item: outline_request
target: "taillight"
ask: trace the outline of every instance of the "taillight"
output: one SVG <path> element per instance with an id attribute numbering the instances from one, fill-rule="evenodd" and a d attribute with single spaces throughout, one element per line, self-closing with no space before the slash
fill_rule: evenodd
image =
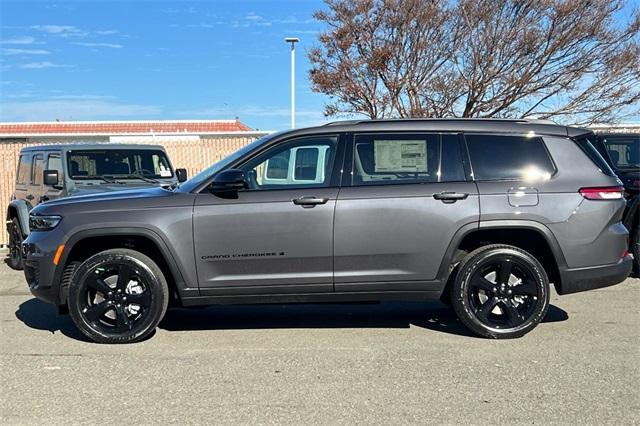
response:
<path id="1" fill-rule="evenodd" d="M 611 187 L 593 187 L 581 188 L 579 191 L 582 196 L 587 199 L 592 200 L 613 200 L 622 199 L 624 194 L 624 188 L 621 186 L 615 186 Z"/>

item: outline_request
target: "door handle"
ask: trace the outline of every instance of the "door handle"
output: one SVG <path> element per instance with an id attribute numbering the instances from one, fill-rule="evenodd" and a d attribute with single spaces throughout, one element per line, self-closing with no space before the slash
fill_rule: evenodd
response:
<path id="1" fill-rule="evenodd" d="M 467 198 L 469 194 L 468 193 L 448 192 L 441 192 L 433 195 L 434 199 L 440 200 L 445 203 L 454 203 L 459 200 L 463 200 Z"/>
<path id="2" fill-rule="evenodd" d="M 299 198 L 293 199 L 292 201 L 295 205 L 299 205 L 305 208 L 308 208 L 313 207 L 317 205 L 324 204 L 328 201 L 328 198 L 306 197 L 301 197 Z"/>

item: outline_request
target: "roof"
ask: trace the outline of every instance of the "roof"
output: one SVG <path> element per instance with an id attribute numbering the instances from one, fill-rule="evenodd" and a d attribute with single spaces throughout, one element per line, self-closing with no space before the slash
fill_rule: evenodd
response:
<path id="1" fill-rule="evenodd" d="M 127 149 L 142 150 L 159 150 L 164 151 L 164 149 L 161 145 L 143 144 L 124 144 L 104 142 L 103 143 L 89 142 L 86 143 L 78 142 L 72 143 L 36 145 L 22 148 L 21 152 L 46 151 L 55 151 L 90 150 L 123 150 Z"/>
<path id="2" fill-rule="evenodd" d="M 180 135 L 189 134 L 193 135 L 212 134 L 240 134 L 257 132 L 238 120 L 158 120 L 154 121 L 81 121 L 59 122 L 0 122 L 0 137 L 54 136 L 88 136 L 139 135 Z"/>
<path id="3" fill-rule="evenodd" d="M 491 119 L 469 118 L 449 118 L 447 119 L 402 119 L 380 120 L 359 120 L 332 122 L 321 126 L 291 132 L 290 134 L 301 133 L 325 133 L 333 131 L 340 132 L 395 131 L 422 131 L 445 132 L 489 132 L 525 134 L 529 133 L 565 137 L 570 137 L 592 132 L 587 129 L 559 125 L 550 121 L 525 119 Z"/>

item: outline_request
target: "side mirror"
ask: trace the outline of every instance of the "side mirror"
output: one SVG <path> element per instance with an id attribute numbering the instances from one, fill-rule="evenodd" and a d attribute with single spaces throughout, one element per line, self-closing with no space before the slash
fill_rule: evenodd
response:
<path id="1" fill-rule="evenodd" d="M 44 170 L 43 173 L 43 181 L 45 185 L 50 186 L 54 186 L 58 185 L 59 177 L 58 171 L 56 170 Z"/>
<path id="2" fill-rule="evenodd" d="M 214 179 L 210 186 L 211 193 L 224 192 L 236 192 L 236 191 L 248 188 L 248 186 L 244 171 L 237 169 L 228 169 L 219 173 Z"/>
<path id="3" fill-rule="evenodd" d="M 179 182 L 181 183 L 186 181 L 187 179 L 187 170 L 183 168 L 179 168 L 174 170 L 178 181 Z"/>

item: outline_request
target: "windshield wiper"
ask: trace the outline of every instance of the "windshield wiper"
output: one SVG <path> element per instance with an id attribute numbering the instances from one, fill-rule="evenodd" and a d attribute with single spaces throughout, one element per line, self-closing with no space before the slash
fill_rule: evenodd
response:
<path id="1" fill-rule="evenodd" d="M 130 174 L 125 176 L 127 178 L 137 178 L 149 183 L 159 183 L 159 181 L 151 178 L 146 177 L 140 174 Z"/>
<path id="2" fill-rule="evenodd" d="M 83 178 L 88 179 L 98 179 L 102 180 L 107 183 L 114 184 L 112 183 L 117 183 L 121 184 L 123 182 L 118 182 L 117 180 L 113 179 L 106 178 L 105 176 L 99 175 L 86 175 L 88 176 L 83 176 Z"/>

